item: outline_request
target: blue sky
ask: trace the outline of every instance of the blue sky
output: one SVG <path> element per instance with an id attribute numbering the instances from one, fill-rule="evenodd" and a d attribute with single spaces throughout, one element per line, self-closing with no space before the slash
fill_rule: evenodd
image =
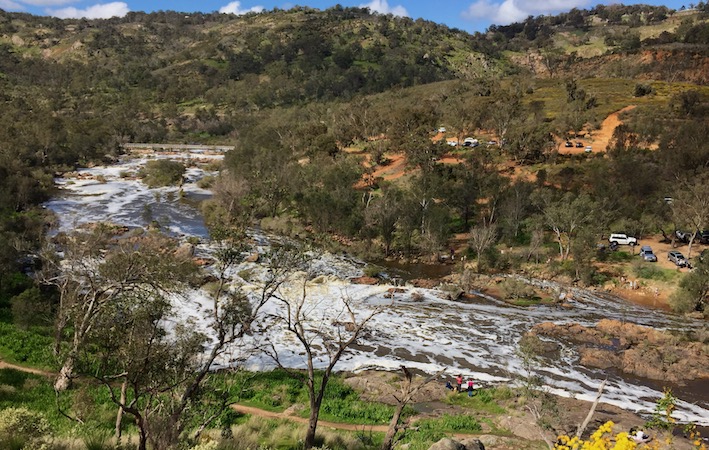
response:
<path id="1" fill-rule="evenodd" d="M 102 18 L 125 15 L 128 11 L 140 11 L 173 10 L 185 12 L 201 11 L 206 12 L 220 11 L 225 13 L 242 14 L 246 12 L 269 10 L 275 8 L 288 9 L 296 5 L 326 9 L 339 3 L 344 6 L 365 6 L 380 13 L 408 16 L 414 19 L 421 18 L 468 31 L 482 31 L 493 23 L 501 25 L 523 20 L 529 15 L 554 14 L 576 8 L 589 8 L 600 3 L 619 3 L 611 0 L 500 0 L 346 0 L 247 0 L 233 1 L 229 0 L 175 1 L 122 0 L 118 1 L 82 0 L 0 0 L 0 9 L 69 18 L 83 17 L 92 18 Z M 681 0 L 667 0 L 663 1 L 643 0 L 643 4 L 664 5 L 677 10 L 684 5 L 689 7 L 690 3 L 685 3 Z"/>

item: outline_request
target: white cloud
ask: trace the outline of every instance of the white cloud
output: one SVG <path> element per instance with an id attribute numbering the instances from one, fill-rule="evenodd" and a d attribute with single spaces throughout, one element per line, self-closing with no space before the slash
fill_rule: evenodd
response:
<path id="1" fill-rule="evenodd" d="M 124 17 L 130 10 L 125 2 L 114 2 L 110 3 L 93 5 L 83 9 L 79 9 L 74 7 L 70 7 L 53 10 L 48 10 L 47 13 L 54 16 L 65 19 L 70 18 L 77 18 L 98 19 L 114 17 Z"/>
<path id="2" fill-rule="evenodd" d="M 407 11 L 403 6 L 399 5 L 392 7 L 391 8 L 386 0 L 373 0 L 367 4 L 360 5 L 360 7 L 365 8 L 369 8 L 371 11 L 380 13 L 381 14 L 391 14 L 395 16 L 408 17 L 409 15 Z"/>
<path id="3" fill-rule="evenodd" d="M 505 0 L 501 1 L 481 0 L 477 0 L 468 7 L 462 14 L 464 18 L 472 20 L 482 19 L 497 24 L 503 25 L 525 20 L 530 15 L 535 16 L 545 14 L 555 14 L 575 8 L 585 7 L 593 2 L 590 0 Z"/>
<path id="4" fill-rule="evenodd" d="M 233 1 L 219 9 L 219 13 L 241 15 L 251 12 L 255 12 L 258 13 L 263 11 L 264 7 L 260 6 L 256 6 L 246 9 L 241 9 L 241 3 L 238 1 Z"/>
<path id="5" fill-rule="evenodd" d="M 12 1 L 8 0 L 0 0 L 0 9 L 16 11 L 19 10 L 24 10 L 25 8 L 21 5 Z"/>

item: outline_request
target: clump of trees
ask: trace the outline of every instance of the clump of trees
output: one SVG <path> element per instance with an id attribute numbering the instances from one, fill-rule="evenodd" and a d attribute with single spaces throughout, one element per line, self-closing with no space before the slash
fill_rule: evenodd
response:
<path id="1" fill-rule="evenodd" d="M 180 162 L 166 159 L 148 161 L 140 170 L 137 175 L 151 188 L 158 187 L 176 185 L 182 184 L 184 175 L 186 168 L 184 164 Z"/>

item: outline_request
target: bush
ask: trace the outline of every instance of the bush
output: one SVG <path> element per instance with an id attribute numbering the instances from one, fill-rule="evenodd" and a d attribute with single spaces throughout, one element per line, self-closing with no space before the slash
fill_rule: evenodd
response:
<path id="1" fill-rule="evenodd" d="M 155 187 L 175 185 L 181 184 L 184 174 L 186 170 L 184 164 L 176 161 L 162 159 L 156 160 L 148 161 L 144 167 L 140 170 L 138 174 L 149 187 Z"/>
<path id="2" fill-rule="evenodd" d="M 650 94 L 654 91 L 653 90 L 651 86 L 646 84 L 638 83 L 635 87 L 633 96 L 638 97 L 642 97 Z"/>
<path id="3" fill-rule="evenodd" d="M 212 187 L 213 186 L 216 179 L 215 177 L 210 175 L 211 176 L 206 176 L 202 178 L 197 182 L 197 186 L 200 188 L 204 189 L 208 189 Z"/>
<path id="4" fill-rule="evenodd" d="M 12 443 L 13 446 L 20 442 L 26 445 L 27 442 L 38 443 L 26 447 L 28 448 L 37 448 L 43 437 L 48 435 L 50 431 L 50 427 L 49 423 L 41 413 L 33 411 L 23 407 L 13 407 L 0 411 L 0 443 Z"/>
<path id="5" fill-rule="evenodd" d="M 0 335 L 4 337 L 0 343 L 0 354 L 7 360 L 12 362 L 25 363 L 35 366 L 44 367 L 51 367 L 54 363 L 54 359 L 51 353 L 52 341 L 51 337 L 38 334 L 31 330 L 27 331 L 20 330 L 10 324 L 0 323 Z"/>
<path id="6" fill-rule="evenodd" d="M 40 290 L 36 287 L 32 287 L 11 299 L 13 322 L 19 327 L 25 330 L 34 325 L 48 325 L 51 321 L 51 305 L 49 301 L 42 296 Z"/>

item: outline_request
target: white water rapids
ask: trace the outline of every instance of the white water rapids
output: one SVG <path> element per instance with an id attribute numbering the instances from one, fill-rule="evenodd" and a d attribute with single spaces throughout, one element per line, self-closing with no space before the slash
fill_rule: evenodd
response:
<path id="1" fill-rule="evenodd" d="M 396 369 L 403 365 L 431 373 L 445 368 L 448 379 L 460 373 L 485 384 L 509 382 L 527 375 L 523 362 L 516 352 L 518 340 L 535 324 L 547 321 L 559 323 L 574 322 L 592 326 L 602 317 L 666 329 L 682 329 L 706 326 L 702 323 L 626 303 L 612 297 L 573 288 L 573 309 L 550 306 L 523 308 L 512 307 L 492 297 L 480 296 L 478 300 L 469 302 L 451 301 L 439 290 L 405 287 L 405 292 L 387 296 L 388 285 L 365 286 L 348 283 L 347 278 L 361 275 L 363 264 L 338 256 L 326 255 L 317 260 L 318 272 L 328 276 L 308 293 L 312 315 L 329 324 L 341 311 L 341 298 L 345 295 L 357 303 L 361 314 L 385 304 L 384 311 L 373 318 L 367 333 L 337 366 L 337 370 Z M 80 224 L 105 221 L 130 227 L 144 227 L 156 219 L 163 229 L 178 237 L 198 236 L 202 241 L 197 252 L 209 253 L 208 234 L 198 210 L 180 197 L 203 198 L 210 194 L 194 184 L 205 174 L 200 168 L 189 168 L 186 183 L 181 187 L 150 189 L 139 181 L 125 176 L 127 172 L 135 172 L 147 159 L 127 159 L 112 166 L 86 169 L 79 172 L 102 179 L 56 180 L 63 189 L 61 195 L 46 204 L 58 217 L 60 231 L 68 231 Z M 593 401 L 600 381 L 609 378 L 601 401 L 632 411 L 650 413 L 661 396 L 661 385 L 579 365 L 579 357 L 575 347 L 563 343 L 559 358 L 542 364 L 535 369 L 552 393 Z M 684 396 L 680 390 L 674 393 L 680 398 L 675 416 L 679 420 L 709 427 L 709 396 L 705 385 Z M 205 292 L 194 291 L 174 300 L 180 317 L 208 330 L 209 300 Z M 293 338 L 281 330 L 270 330 L 269 337 L 283 357 L 282 361 L 293 367 L 305 367 L 301 349 Z M 262 353 L 249 356 L 246 365 L 254 369 L 274 367 L 272 360 Z M 246 269 L 256 272 L 265 270 L 258 263 L 244 263 L 233 272 L 233 277 L 248 289 L 250 281 L 240 279 L 237 274 Z M 569 292 L 568 288 L 547 283 L 549 288 Z M 266 312 L 276 312 L 277 305 L 269 302 Z M 267 246 L 267 239 L 258 235 L 259 245 Z M 206 156 L 183 154 L 183 158 Z M 698 389 L 704 389 L 703 395 L 695 395 Z"/>

